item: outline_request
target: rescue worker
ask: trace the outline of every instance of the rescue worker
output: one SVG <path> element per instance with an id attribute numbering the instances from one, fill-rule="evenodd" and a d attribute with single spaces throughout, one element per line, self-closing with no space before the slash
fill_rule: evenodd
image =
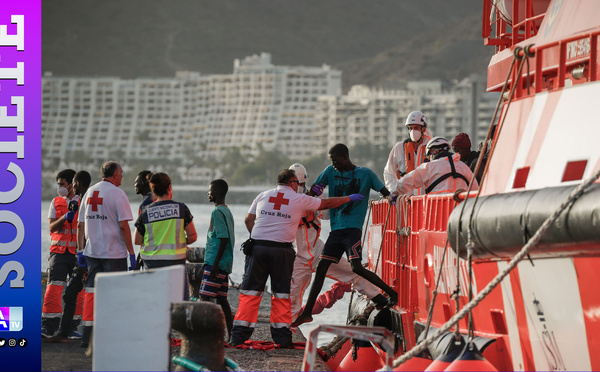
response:
<path id="1" fill-rule="evenodd" d="M 63 290 L 66 284 L 67 275 L 71 273 L 76 263 L 75 255 L 77 243 L 77 233 L 76 220 L 78 213 L 69 209 L 71 203 L 78 204 L 79 198 L 73 188 L 73 178 L 76 173 L 73 169 L 66 169 L 59 172 L 56 177 L 58 196 L 54 198 L 49 208 L 48 217 L 51 239 L 48 280 L 42 308 L 42 325 L 41 330 L 42 338 L 50 338 L 58 330 L 63 310 L 62 305 L 62 298 Z M 68 336 L 74 339 L 82 337 L 74 329 Z"/>
<path id="2" fill-rule="evenodd" d="M 290 297 L 291 297 L 292 319 L 296 318 L 301 309 L 303 296 L 311 280 L 312 275 L 315 271 L 325 244 L 320 238 L 321 228 L 321 218 L 329 219 L 329 211 L 305 211 L 301 220 L 296 235 L 296 256 L 294 263 Z M 364 295 L 378 306 L 384 306 L 388 300 L 382 295 L 377 287 L 353 272 L 348 261 L 343 260 L 336 264 L 332 265 L 327 272 L 327 277 L 340 282 L 349 283 L 360 293 Z M 294 170 L 298 179 L 298 193 L 307 193 L 306 184 L 309 178 L 306 168 L 302 164 L 296 163 L 288 168 Z"/>
<path id="3" fill-rule="evenodd" d="M 78 249 L 82 250 L 87 262 L 88 275 L 86 281 L 83 317 L 83 330 L 81 342 L 81 347 L 87 347 L 93 330 L 95 276 L 100 272 L 128 271 L 127 258 L 129 254 L 130 269 L 134 269 L 136 264 L 129 223 L 133 218 L 128 197 L 120 187 L 123 176 L 122 166 L 112 160 L 103 164 L 101 168 L 102 180 L 89 188 L 81 202 L 78 220 Z"/>
<path id="4" fill-rule="evenodd" d="M 83 309 L 83 303 L 85 291 L 83 292 L 85 276 L 87 275 L 85 258 L 82 258 L 80 251 L 77 255 L 77 264 L 74 268 L 69 281 L 64 291 L 62 298 L 64 306 L 59 328 L 57 333 L 51 337 L 44 340 L 48 343 L 66 343 L 70 340 L 81 339 L 81 334 L 77 331 L 77 327 L 81 321 Z M 87 190 L 91 182 L 91 175 L 86 171 L 80 171 L 75 174 L 72 181 L 74 193 L 81 199 Z M 78 210 L 78 202 L 72 201 L 69 206 L 71 211 Z"/>
<path id="5" fill-rule="evenodd" d="M 144 208 L 134 224 L 136 228 L 134 240 L 135 245 L 141 245 L 140 254 L 145 268 L 149 269 L 177 265 L 186 265 L 186 246 L 196 241 L 197 235 L 193 222 L 193 217 L 187 206 L 183 203 L 172 201 L 173 193 L 170 176 L 162 172 L 152 174 L 149 183 L 156 200 Z M 189 283 L 185 275 L 184 292 L 184 300 L 189 299 Z"/>
<path id="6" fill-rule="evenodd" d="M 239 306 L 234 319 L 231 340 L 231 346 L 240 345 L 250 338 L 256 326 L 259 307 L 267 280 L 270 276 L 272 289 L 270 327 L 273 341 L 284 349 L 292 346 L 290 288 L 295 253 L 292 244 L 295 239 L 299 224 L 305 210 L 314 211 L 337 207 L 352 201 L 362 200 L 364 196 L 357 194 L 322 200 L 297 192 L 299 181 L 293 170 L 285 169 L 278 176 L 276 188 L 261 193 L 255 198 L 245 219 L 245 224 L 254 242 L 253 250 L 246 258 L 245 267 L 239 300 Z"/>
<path id="7" fill-rule="evenodd" d="M 385 187 L 393 193 L 397 188 L 398 180 L 408 173 L 412 171 L 425 161 L 425 147 L 431 138 L 430 133 L 427 129 L 427 120 L 421 111 L 413 111 L 407 117 L 405 125 L 409 132 L 409 138 L 401 142 L 396 143 L 390 153 L 383 174 Z"/>
<path id="8" fill-rule="evenodd" d="M 398 181 L 397 192 L 401 194 L 405 194 L 419 188 L 424 187 L 427 194 L 452 193 L 459 189 L 467 189 L 469 183 L 473 177 L 473 173 L 467 165 L 460 160 L 460 154 L 454 154 L 449 151 L 450 145 L 447 140 L 442 137 L 433 137 L 426 146 L 426 154 L 429 161 L 421 165 Z M 473 180 L 473 185 L 471 190 L 478 190 L 478 184 L 476 180 Z"/>

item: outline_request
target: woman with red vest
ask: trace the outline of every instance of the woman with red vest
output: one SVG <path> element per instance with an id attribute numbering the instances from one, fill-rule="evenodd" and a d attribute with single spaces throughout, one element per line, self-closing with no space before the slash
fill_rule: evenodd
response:
<path id="1" fill-rule="evenodd" d="M 69 210 L 69 204 L 79 202 L 79 195 L 75 194 L 72 183 L 75 171 L 71 169 L 66 169 L 59 172 L 56 177 L 58 187 L 57 192 L 59 196 L 54 198 L 50 206 L 48 216 L 51 239 L 48 282 L 46 289 L 42 311 L 42 337 L 49 338 L 58 330 L 62 312 L 62 297 L 63 289 L 66 284 L 67 276 L 77 264 L 75 255 L 77 240 L 77 212 Z M 72 338 L 78 338 L 82 337 L 73 330 Z"/>

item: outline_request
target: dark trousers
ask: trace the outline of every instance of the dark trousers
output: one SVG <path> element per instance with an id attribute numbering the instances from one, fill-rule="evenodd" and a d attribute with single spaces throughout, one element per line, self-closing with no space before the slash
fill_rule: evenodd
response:
<path id="1" fill-rule="evenodd" d="M 76 264 L 76 260 L 75 255 L 68 252 L 68 250 L 63 253 L 50 252 L 49 265 L 48 284 L 62 282 L 66 282 L 68 276 L 72 271 Z M 53 333 L 58 329 L 61 318 L 59 317 L 42 317 L 42 328 L 46 328 L 51 335 Z M 54 301 L 58 300 L 58 296 L 55 300 Z M 48 301 L 45 297 L 45 302 Z"/>
<path id="2" fill-rule="evenodd" d="M 270 278 L 272 296 L 271 307 L 271 334 L 274 342 L 288 348 L 292 345 L 292 334 L 290 329 L 291 319 L 291 303 L 289 298 L 295 253 L 292 248 L 284 248 L 260 245 L 260 243 L 255 243 L 252 254 L 246 257 L 245 270 L 241 287 L 240 307 L 234 321 L 234 326 L 232 330 L 232 342 L 240 344 L 249 339 L 254 331 L 253 321 L 256 317 L 260 301 L 256 296 L 262 296 L 268 278 Z M 242 301 L 242 296 L 254 298 Z M 243 308 L 246 304 L 250 308 Z"/>
<path id="3" fill-rule="evenodd" d="M 63 313 L 60 324 L 59 334 L 63 336 L 68 336 L 68 335 L 72 329 L 76 329 L 80 322 L 80 320 L 73 320 L 76 309 L 78 294 L 84 289 L 84 278 L 85 270 L 78 267 L 74 271 L 68 283 L 63 295 Z"/>

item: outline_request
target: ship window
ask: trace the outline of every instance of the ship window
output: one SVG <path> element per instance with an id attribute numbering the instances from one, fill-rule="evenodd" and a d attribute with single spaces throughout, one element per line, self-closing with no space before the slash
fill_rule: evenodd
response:
<path id="1" fill-rule="evenodd" d="M 562 181 L 560 182 L 565 182 L 577 180 L 581 180 L 587 165 L 587 160 L 582 160 L 580 161 L 571 161 L 567 163 L 564 171 Z"/>
<path id="2" fill-rule="evenodd" d="M 516 171 L 515 178 L 513 184 L 513 189 L 518 188 L 524 188 L 527 180 L 530 169 L 530 167 L 523 167 L 525 168 L 521 168 Z"/>

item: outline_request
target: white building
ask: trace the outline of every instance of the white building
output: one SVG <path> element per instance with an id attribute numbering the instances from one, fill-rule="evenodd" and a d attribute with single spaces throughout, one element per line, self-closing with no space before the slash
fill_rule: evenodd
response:
<path id="1" fill-rule="evenodd" d="M 325 151 L 336 143 L 344 143 L 350 147 L 366 142 L 391 148 L 396 143 L 404 140 L 409 136 L 404 124 L 409 113 L 416 110 L 422 111 L 427 118 L 429 127 L 434 136 L 442 136 L 451 141 L 458 133 L 465 132 L 471 137 L 472 146 L 475 150 L 479 142 L 485 139 L 499 94 L 485 92 L 485 81 L 477 77 L 473 76 L 448 87 L 440 81 L 409 82 L 406 89 L 396 91 L 371 89 L 361 85 L 352 87 L 346 96 L 320 96 L 316 116 L 317 121 L 315 151 Z"/>
<path id="2" fill-rule="evenodd" d="M 57 77 L 47 74 L 42 78 L 42 143 L 43 159 L 75 160 L 86 165 L 92 159 L 145 159 L 155 164 L 161 161 L 169 161 L 179 167 L 182 180 L 208 182 L 219 172 L 207 166 L 207 160 L 220 158 L 231 148 L 242 148 L 242 154 L 257 154 L 261 146 L 266 150 L 278 149 L 292 159 L 300 161 L 316 154 L 324 154 L 335 143 L 344 143 L 351 147 L 365 142 L 390 148 L 408 136 L 403 122 L 410 111 L 420 110 L 427 116 L 431 131 L 450 140 L 462 131 L 470 134 L 474 150 L 485 135 L 499 94 L 485 92 L 485 81 L 481 78 L 471 77 L 452 85 L 436 81 L 409 82 L 406 89 L 396 91 L 371 89 L 365 86 L 354 86 L 347 95 L 341 96 L 341 72 L 324 65 L 320 67 L 282 66 L 273 65 L 269 54 L 264 53 L 234 61 L 233 74 L 203 75 L 197 72 L 179 72 L 173 78 L 151 78 L 123 79 L 115 77 Z"/>
<path id="3" fill-rule="evenodd" d="M 174 78 L 141 78 L 126 80 L 114 77 L 57 77 L 47 74 L 42 78 L 42 145 L 44 156 L 53 158 L 86 157 L 106 160 L 118 153 L 128 158 L 163 159 L 180 162 L 184 165 L 198 164 L 199 160 L 222 155 L 227 148 L 247 145 L 250 153 L 257 153 L 260 145 L 266 150 L 281 149 L 292 159 L 303 159 L 310 156 L 315 133 L 315 109 L 319 95 L 341 95 L 341 72 L 324 65 L 320 67 L 294 67 L 273 65 L 269 54 L 265 53 L 234 61 L 234 73 L 223 75 L 204 75 L 194 72 L 178 72 Z"/>

